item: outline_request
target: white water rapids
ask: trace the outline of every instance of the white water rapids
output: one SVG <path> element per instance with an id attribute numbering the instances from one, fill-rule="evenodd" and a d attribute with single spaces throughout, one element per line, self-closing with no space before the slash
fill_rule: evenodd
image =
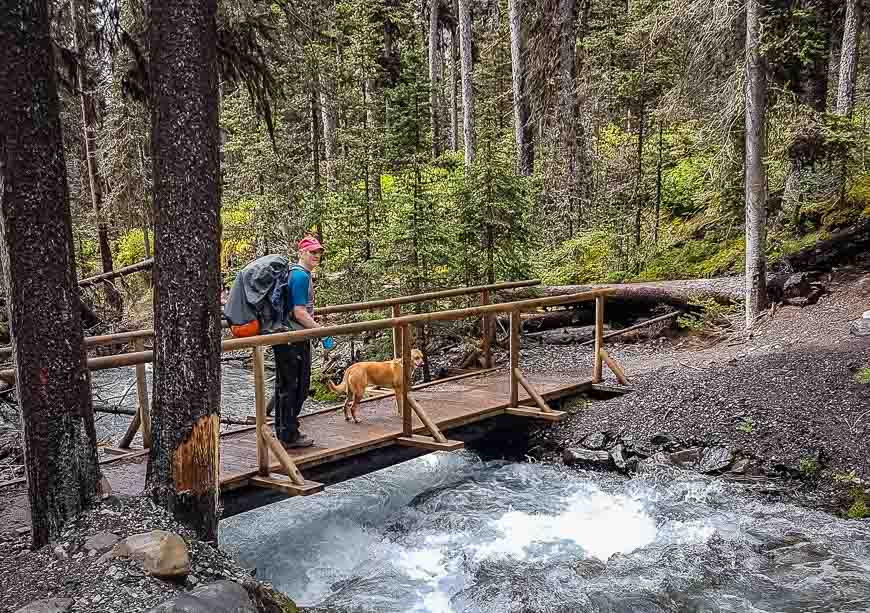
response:
<path id="1" fill-rule="evenodd" d="M 228 519 L 221 523 L 221 545 L 300 604 L 324 611 L 464 613 L 611 611 L 642 613 L 701 611 L 714 613 L 739 612 L 870 611 L 870 522 L 847 521 L 788 505 L 759 502 L 734 486 L 688 473 L 671 472 L 627 480 L 613 475 L 575 474 L 536 464 L 483 463 L 473 453 L 434 454 L 329 488 L 325 495 L 289 500 Z"/>

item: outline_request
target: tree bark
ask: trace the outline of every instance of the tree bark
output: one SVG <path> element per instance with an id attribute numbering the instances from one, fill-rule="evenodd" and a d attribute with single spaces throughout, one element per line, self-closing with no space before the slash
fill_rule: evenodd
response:
<path id="1" fill-rule="evenodd" d="M 219 481 L 220 344 L 221 332 L 219 303 L 220 179 L 216 45 L 217 0 L 152 0 L 150 34 L 155 222 L 155 286 L 154 395 L 152 409 L 152 444 L 146 484 L 152 498 L 197 532 L 201 539 L 217 540 Z"/>
<path id="2" fill-rule="evenodd" d="M 441 65 L 440 50 L 440 28 L 439 24 L 440 6 L 440 0 L 432 0 L 430 4 L 429 35 L 429 71 L 430 99 L 431 147 L 431 154 L 433 159 L 438 157 L 441 153 L 441 129 L 440 96 L 441 78 L 440 69 Z"/>
<path id="3" fill-rule="evenodd" d="M 858 52 L 860 44 L 862 13 L 861 0 L 846 0 L 846 13 L 840 59 L 840 71 L 838 83 L 837 114 L 851 116 L 854 104 L 854 93 L 858 62 Z"/>
<path id="4" fill-rule="evenodd" d="M 766 175 L 763 160 L 765 153 L 766 94 L 766 68 L 761 53 L 761 0 L 748 0 L 746 8 L 746 101 L 745 124 L 746 129 L 745 162 L 745 207 L 746 211 L 745 230 L 746 254 L 745 308 L 747 329 L 752 327 L 759 312 L 765 308 L 767 303 L 766 286 Z"/>
<path id="5" fill-rule="evenodd" d="M 310 77 L 311 88 L 310 95 L 311 127 L 311 144 L 313 172 L 313 187 L 318 208 L 315 221 L 315 230 L 319 242 L 323 243 L 322 216 L 322 211 L 320 210 L 321 172 L 320 144 L 321 124 L 320 95 L 318 68 L 315 61 Z"/>
<path id="6" fill-rule="evenodd" d="M 662 195 L 662 182 L 663 160 L 663 124 L 660 118 L 659 123 L 658 154 L 656 181 L 656 198 L 655 209 L 654 232 L 654 244 L 658 244 L 659 236 L 660 214 Z"/>
<path id="7" fill-rule="evenodd" d="M 326 169 L 327 188 L 329 192 L 334 192 L 336 188 L 337 127 L 337 118 L 335 78 L 322 72 L 320 76 L 320 104 L 322 115 L 323 134 Z"/>
<path id="8" fill-rule="evenodd" d="M 577 13 L 576 0 L 559 0 L 559 103 L 558 107 L 561 155 L 563 166 L 563 187 L 566 193 L 569 216 L 572 210 L 577 195 L 577 131 L 576 62 L 576 35 L 575 30 Z M 572 214 L 569 219 L 574 219 Z"/>
<path id="9" fill-rule="evenodd" d="M 100 480 L 89 379 L 84 348 L 58 97 L 47 1 L 17 0 L 0 3 L 0 66 L 4 66 L 0 90 L 0 247 L 9 295 L 10 315 L 32 526 L 31 541 L 35 549 L 60 534 L 64 523 L 90 505 L 98 492 Z"/>
<path id="10" fill-rule="evenodd" d="M 459 53 L 458 28 L 454 25 L 450 30 L 450 39 L 449 43 L 450 55 L 449 67 L 448 71 L 450 99 L 450 148 L 453 153 L 459 150 L 459 116 L 458 112 L 459 100 L 459 89 L 458 85 L 459 75 L 457 66 L 459 62 Z"/>
<path id="11" fill-rule="evenodd" d="M 102 179 L 98 168 L 97 137 L 97 106 L 91 91 L 91 81 L 88 70 L 87 59 L 88 22 L 90 11 L 89 0 L 71 0 L 70 5 L 73 27 L 74 44 L 77 54 L 77 69 L 76 76 L 79 93 L 88 181 L 95 221 L 97 225 L 99 250 L 103 274 L 113 271 L 111 248 L 108 237 L 108 229 L 103 213 Z M 121 296 L 112 285 L 106 285 L 104 289 L 107 302 L 118 313 L 121 308 Z"/>
<path id="12" fill-rule="evenodd" d="M 638 128 L 637 155 L 638 155 L 635 193 L 636 203 L 635 226 L 634 230 L 635 237 L 635 248 L 638 250 L 637 270 L 639 272 L 640 263 L 639 252 L 642 234 L 642 212 L 644 200 L 643 171 L 643 159 L 646 115 L 645 104 L 643 93 L 641 95 Z"/>
<path id="13" fill-rule="evenodd" d="M 473 74 L 472 59 L 472 31 L 471 0 L 459 0 L 459 20 L 460 42 L 461 70 L 463 109 L 463 130 L 465 155 L 464 159 L 466 176 L 470 173 L 475 157 L 474 112 Z"/>
<path id="14" fill-rule="evenodd" d="M 515 124 L 515 136 L 517 156 L 517 173 L 522 176 L 531 176 L 534 165 L 534 148 L 529 97 L 527 81 L 527 50 L 525 40 L 525 35 L 522 24 L 523 0 L 508 0 L 509 16 L 511 37 L 512 77 L 513 100 Z"/>

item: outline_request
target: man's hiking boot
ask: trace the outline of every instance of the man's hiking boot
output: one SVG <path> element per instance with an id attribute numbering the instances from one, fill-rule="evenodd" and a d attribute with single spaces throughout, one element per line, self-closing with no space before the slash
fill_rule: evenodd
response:
<path id="1" fill-rule="evenodd" d="M 294 441 L 288 442 L 282 441 L 282 445 L 287 449 L 293 449 L 309 447 L 314 444 L 314 439 L 302 433 L 300 433 Z"/>

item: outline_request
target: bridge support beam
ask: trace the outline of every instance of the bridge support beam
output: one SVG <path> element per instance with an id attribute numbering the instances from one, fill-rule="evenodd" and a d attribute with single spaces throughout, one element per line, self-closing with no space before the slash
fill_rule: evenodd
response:
<path id="1" fill-rule="evenodd" d="M 599 354 L 601 359 L 603 360 L 614 374 L 621 385 L 629 385 L 629 381 L 620 365 L 603 349 L 601 349 Z"/>

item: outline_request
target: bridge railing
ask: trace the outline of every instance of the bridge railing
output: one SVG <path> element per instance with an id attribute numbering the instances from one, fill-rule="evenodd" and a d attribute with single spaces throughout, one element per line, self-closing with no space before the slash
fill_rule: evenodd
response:
<path id="1" fill-rule="evenodd" d="M 459 448 L 462 444 L 448 440 L 410 393 L 411 358 L 411 325 L 441 321 L 452 321 L 474 317 L 491 317 L 499 313 L 508 313 L 510 318 L 510 363 L 509 367 L 510 401 L 505 413 L 551 420 L 555 414 L 523 375 L 519 367 L 520 339 L 520 318 L 522 312 L 542 307 L 572 304 L 587 301 L 595 301 L 594 349 L 591 381 L 595 383 L 601 382 L 603 364 L 607 364 L 621 384 L 628 383 L 622 368 L 603 350 L 603 330 L 605 299 L 614 289 L 601 289 L 560 296 L 529 299 L 497 304 L 487 304 L 466 308 L 405 315 L 385 319 L 326 326 L 318 328 L 223 340 L 222 351 L 252 349 L 255 390 L 258 471 L 261 484 L 269 485 L 270 473 L 278 469 L 290 477 L 292 484 L 273 484 L 285 491 L 301 494 L 317 492 L 322 486 L 305 481 L 292 459 L 267 426 L 264 351 L 267 346 L 392 328 L 399 345 L 403 375 L 397 398 L 402 418 L 402 434 L 395 440 L 399 444 L 434 450 L 447 450 Z M 153 351 L 140 350 L 145 330 L 128 334 L 138 343 L 139 351 L 117 355 L 91 358 L 86 362 L 90 371 L 129 366 L 142 368 L 142 380 L 144 385 L 144 364 L 154 360 Z M 519 406 L 519 386 L 524 388 L 538 408 L 532 409 Z M 414 435 L 413 417 L 415 413 L 430 436 Z M 150 425 L 146 404 L 141 412 L 143 429 Z M 278 466 L 271 465 L 270 458 L 274 453 Z M 0 374 L 8 376 L 10 370 Z"/>
<path id="2" fill-rule="evenodd" d="M 402 364 L 401 389 L 397 391 L 397 400 L 402 418 L 402 433 L 396 440 L 398 444 L 434 450 L 449 450 L 461 447 L 461 443 L 448 440 L 410 393 L 411 357 L 411 342 L 410 327 L 416 324 L 455 320 L 507 312 L 510 317 L 510 364 L 509 368 L 510 400 L 506 413 L 521 416 L 549 419 L 556 418 L 554 412 L 523 375 L 519 367 L 521 312 L 541 307 L 571 304 L 595 300 L 595 341 L 591 381 L 595 383 L 602 381 L 602 369 L 604 362 L 611 368 L 620 383 L 627 384 L 627 380 L 620 366 L 603 350 L 603 330 L 605 297 L 613 293 L 613 289 L 602 289 L 562 296 L 539 298 L 427 313 L 407 315 L 383 320 L 360 322 L 243 338 L 224 340 L 222 346 L 224 351 L 252 348 L 254 352 L 254 370 L 259 476 L 262 484 L 267 483 L 271 469 L 270 454 L 274 454 L 283 472 L 289 476 L 294 486 L 281 488 L 303 495 L 318 490 L 316 485 L 304 480 L 293 461 L 269 429 L 266 420 L 265 381 L 262 352 L 264 347 L 282 343 L 290 343 L 318 338 L 393 328 L 395 337 L 400 339 Z M 519 406 L 519 389 L 521 385 L 537 406 L 537 410 Z M 415 414 L 430 436 L 414 435 L 413 418 Z"/>
<path id="3" fill-rule="evenodd" d="M 478 294 L 481 305 L 489 304 L 492 292 L 540 285 L 540 279 L 525 280 L 443 290 L 393 298 L 315 308 L 315 316 L 386 309 L 389 316 L 401 317 L 401 306 L 409 304 L 415 304 L 468 295 Z M 143 432 L 143 447 L 150 447 L 151 441 L 149 399 L 144 363 L 119 356 L 107 356 L 88 360 L 90 370 L 98 370 L 132 365 L 136 367 L 138 410 L 117 447 L 123 449 L 128 448 L 140 427 Z M 85 347 L 122 345 L 132 342 L 135 354 L 144 352 L 144 341 L 154 336 L 154 329 L 143 329 L 134 331 L 87 337 L 83 340 Z M 491 317 L 484 315 L 481 327 L 481 350 L 486 368 L 492 367 L 491 340 L 493 336 L 493 323 Z M 139 269 L 144 265 L 150 266 L 153 260 L 146 260 L 137 265 L 116 271 L 108 276 Z M 15 370 L 0 371 L 0 379 L 14 384 Z M 394 358 L 400 357 L 401 341 L 394 332 L 393 338 Z M 11 348 L 0 348 L 0 358 L 11 356 Z M 97 282 L 108 275 L 98 275 L 80 282 Z"/>

